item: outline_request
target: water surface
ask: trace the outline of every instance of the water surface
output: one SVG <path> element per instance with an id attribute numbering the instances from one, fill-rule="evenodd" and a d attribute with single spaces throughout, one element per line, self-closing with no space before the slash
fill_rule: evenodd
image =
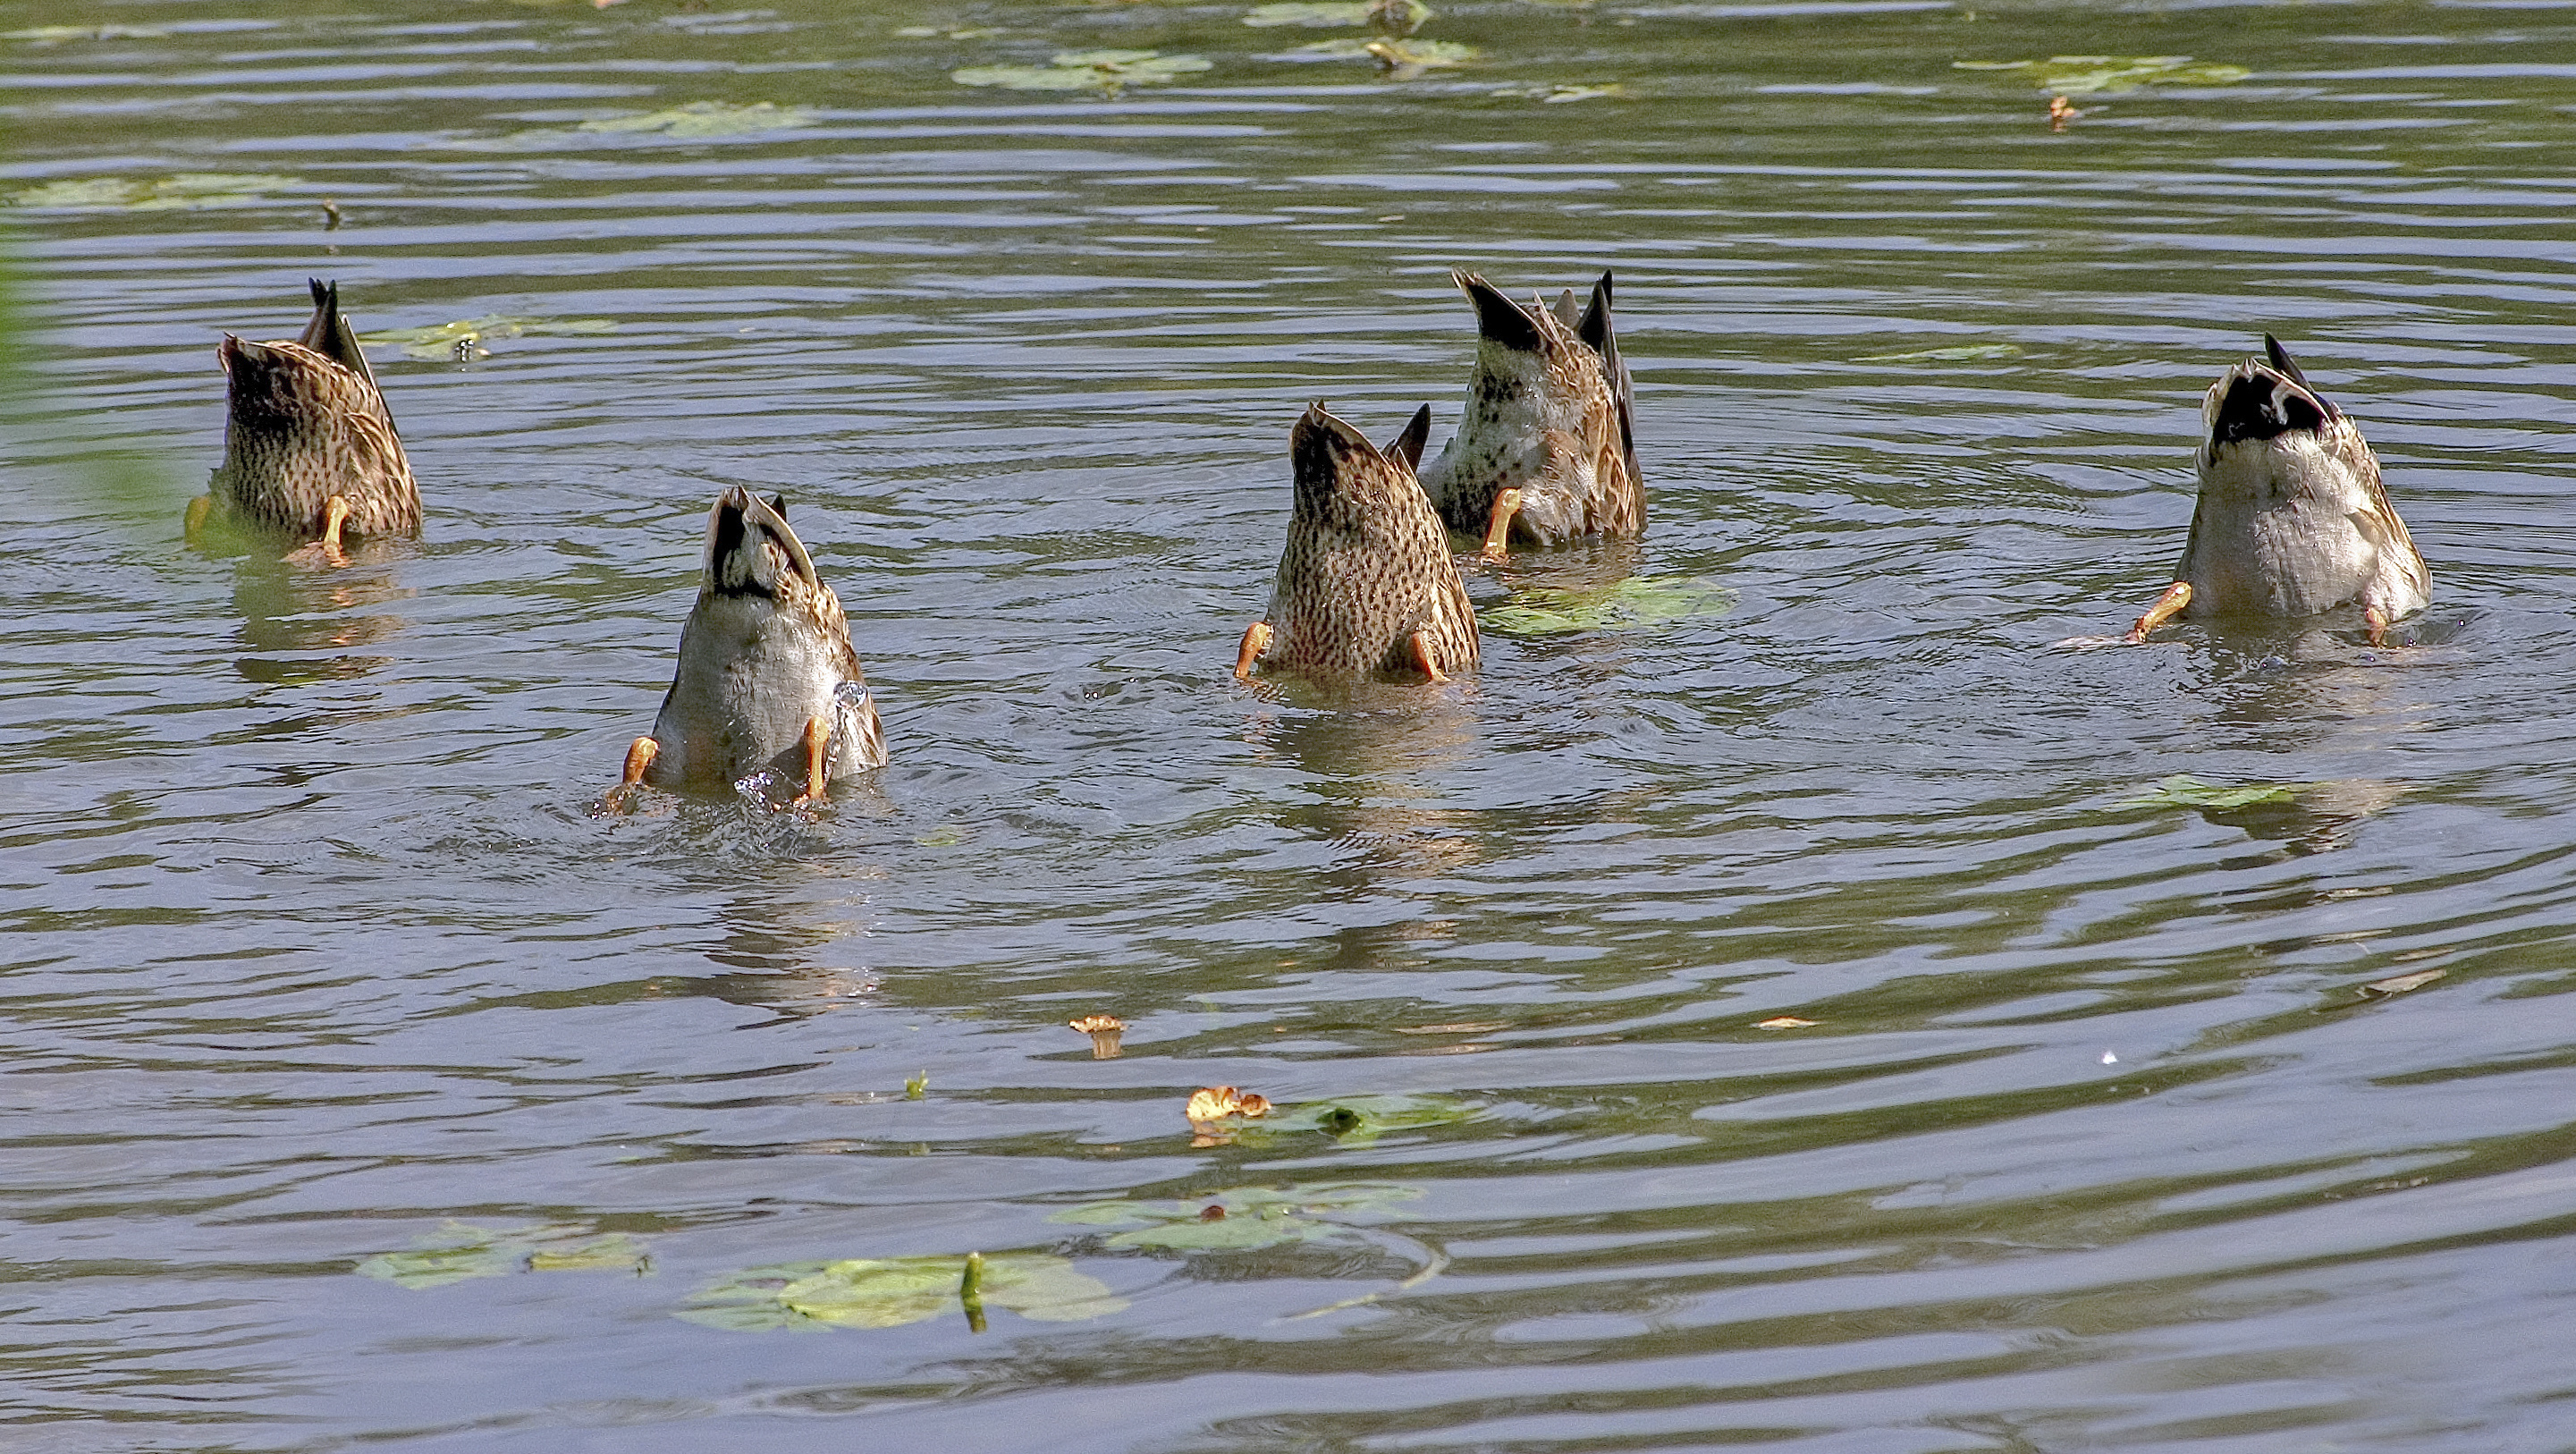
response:
<path id="1" fill-rule="evenodd" d="M 1247 28 L 1242 5 L 248 5 L 27 0 L 6 46 L 9 216 L 32 327 L 6 445 L 5 798 L 6 1416 L 40 1450 L 700 1450 L 815 1439 L 965 1450 L 2560 1450 L 2576 1437 L 2561 1338 L 2576 1204 L 2570 847 L 2576 348 L 2568 5 L 1446 4 L 1421 35 L 1476 47 L 1474 64 L 1383 82 L 1365 59 L 1282 59 L 1358 29 Z M 1282 537 L 1288 424 L 1315 398 L 1382 437 L 1424 400 L 1447 437 L 1472 343 L 1451 265 L 1550 293 L 1615 268 L 1652 517 L 1643 545 L 1527 558 L 1470 580 L 1486 608 L 1625 578 L 1726 589 L 1732 604 L 1652 626 L 1488 640 L 1474 680 L 1339 702 L 1226 674 Z M 2200 390 L 2269 328 L 2365 428 L 2436 579 L 2436 604 L 2382 651 L 2344 622 L 2168 631 L 2147 648 L 2072 654 L 2051 642 L 2117 630 L 2162 588 L 2186 527 Z M 784 492 L 868 663 L 896 762 L 811 820 L 722 799 L 592 813 L 666 683 L 710 497 L 732 483 Z M 431 507 L 423 539 L 330 571 L 181 541 L 180 512 L 220 453 L 219 335 L 292 336 L 308 275 L 335 277 L 366 330 L 515 315 L 615 329 L 486 335 L 487 357 L 375 358 Z M 974 1251 L 1057 1255 L 1125 1306 L 1085 1317 L 744 1332 L 674 1317 L 747 1268 Z M 1309 1198 L 1315 1238 L 1250 1250 L 1159 1250 L 1056 1215 L 1111 1198 L 1195 1208 L 1249 1186 Z M 1416 1113 L 1354 1136 L 1293 1129 L 1194 1146 L 1183 1102 L 1216 1084 Z M 1208 70 L 1107 95 L 967 88 L 951 71 L 1107 48 L 1205 56 Z M 2052 133 L 2040 75 L 1953 62 L 2175 56 L 2250 74 L 2092 94 Z M 409 1287 L 376 1258 L 481 1236 L 489 1275 Z M 2298 791 L 2240 807 L 2125 807 L 2174 775 Z M 1129 1023 L 1115 1060 L 1064 1023 L 1098 1012 Z M 2422 989 L 2364 1005 L 2359 985 L 2437 969 Z"/>

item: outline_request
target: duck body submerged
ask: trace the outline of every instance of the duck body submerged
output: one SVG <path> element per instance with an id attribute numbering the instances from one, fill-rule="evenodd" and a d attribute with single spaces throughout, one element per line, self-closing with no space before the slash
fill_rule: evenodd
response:
<path id="1" fill-rule="evenodd" d="M 627 781 L 677 788 L 718 788 L 770 769 L 804 785 L 808 797 L 821 797 L 831 777 L 886 765 L 884 737 L 837 595 L 819 579 L 809 554 L 785 521 L 783 499 L 763 501 L 737 486 L 719 497 L 710 511 L 700 592 L 683 628 L 676 673 L 648 738 L 638 739 L 629 756 Z"/>
<path id="2" fill-rule="evenodd" d="M 315 311 L 300 337 L 256 344 L 227 333 L 217 348 L 227 378 L 228 410 L 225 458 L 208 483 L 210 512 L 337 548 L 342 532 L 368 537 L 416 534 L 422 521 L 421 499 L 396 428 L 351 326 L 340 308 L 336 284 L 310 280 Z"/>
<path id="3" fill-rule="evenodd" d="M 1612 276 L 1604 272 L 1579 314 L 1570 290 L 1552 307 L 1516 304 L 1476 274 L 1457 270 L 1452 276 L 1477 310 L 1480 343 L 1459 432 L 1420 477 L 1448 528 L 1484 537 L 1488 557 L 1500 557 L 1508 540 L 1548 547 L 1587 537 L 1629 537 L 1643 532 L 1644 498 L 1634 450 L 1632 384 L 1617 347 L 1612 319 Z"/>
<path id="4" fill-rule="evenodd" d="M 2189 539 L 2174 578 L 2190 587 L 2189 616 L 2302 617 L 2356 604 L 2380 626 L 2425 607 L 2429 600 L 2429 572 L 2385 492 L 2378 463 L 2354 421 L 2311 389 L 2287 351 L 2267 333 L 2265 359 L 2246 358 L 2215 382 L 2204 398 L 2205 441 L 2197 452 L 2199 494 Z"/>
<path id="5" fill-rule="evenodd" d="M 1479 649 L 1473 612 L 1442 524 L 1413 471 L 1430 426 L 1427 407 L 1383 450 L 1317 404 L 1292 428 L 1293 509 L 1266 616 L 1246 632 L 1235 674 L 1246 677 L 1255 662 L 1317 678 L 1352 679 L 1382 675 L 1421 676 L 1436 681 L 1479 664 Z"/>

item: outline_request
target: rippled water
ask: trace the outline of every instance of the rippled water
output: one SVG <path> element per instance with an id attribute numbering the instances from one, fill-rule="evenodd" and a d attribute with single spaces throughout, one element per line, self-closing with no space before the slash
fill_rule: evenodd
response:
<path id="1" fill-rule="evenodd" d="M 26 0 L 9 25 L 127 28 L 4 40 L 14 247 L 32 317 L 5 467 L 5 1041 L 6 1443 L 38 1449 L 723 1449 L 816 1438 L 893 1449 L 2559 1450 L 2576 1445 L 2576 1389 L 2555 1336 L 2576 1289 L 2571 838 L 2576 341 L 2575 8 L 2559 5 L 1444 4 L 1422 36 L 1477 46 L 1476 65 L 1380 83 L 1366 61 L 1274 59 L 1354 30 L 1247 29 L 1242 6 L 300 6 Z M 1488 641 L 1473 681 L 1336 703 L 1227 676 L 1282 536 L 1286 426 L 1316 397 L 1382 436 L 1425 399 L 1447 437 L 1471 342 L 1451 264 L 1550 291 L 1615 267 L 1653 519 L 1642 548 L 1525 558 L 1470 583 L 1484 607 L 1622 578 L 1735 593 L 1665 624 Z M 2069 654 L 2051 642 L 2118 629 L 2163 586 L 2187 524 L 2199 390 L 2269 327 L 2370 433 L 2437 586 L 2402 648 L 2370 650 L 2347 625 L 2167 632 L 2148 648 Z M 720 800 L 591 815 L 666 682 L 709 497 L 732 482 L 786 492 L 873 676 L 896 764 L 812 822 Z M 487 337 L 486 359 L 377 359 L 431 506 L 425 538 L 336 571 L 181 543 L 180 511 L 220 452 L 219 331 L 291 336 L 308 274 L 338 277 L 362 329 L 517 315 L 616 329 Z M 1124 1305 L 761 1332 L 677 1318 L 748 1268 L 975 1251 L 1058 1255 Z M 1241 1187 L 1285 1192 L 1309 1241 L 1185 1251 L 1055 1216 L 1109 1198 L 1255 1211 Z M 950 71 L 1102 47 L 1204 55 L 1209 70 L 1109 97 L 964 88 Z M 2032 75 L 1952 64 L 2098 54 L 2188 56 L 2253 74 L 2088 96 L 2061 134 Z M 1184 1099 L 1219 1083 L 1374 1118 L 1193 1146 Z M 701 102 L 800 109 L 728 135 L 581 128 Z M 2301 790 L 2241 807 L 2124 807 L 2173 775 Z M 1069 1018 L 1124 1016 L 1124 1055 L 1098 1060 Z M 2359 985 L 2425 970 L 2441 979 L 2369 1004 Z M 474 1276 L 424 1286 L 442 1239 Z"/>

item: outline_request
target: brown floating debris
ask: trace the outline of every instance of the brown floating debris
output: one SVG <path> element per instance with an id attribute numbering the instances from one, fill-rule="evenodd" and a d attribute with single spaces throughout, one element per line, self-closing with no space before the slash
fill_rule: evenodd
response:
<path id="1" fill-rule="evenodd" d="M 1070 1028 L 1088 1035 L 1092 1038 L 1094 1059 L 1118 1058 L 1121 1053 L 1121 1038 L 1126 1027 L 1123 1021 L 1112 1015 L 1096 1014 L 1081 1017 L 1068 1022 Z"/>
<path id="2" fill-rule="evenodd" d="M 1221 1204 L 1213 1203 L 1202 1209 L 1198 1215 L 1197 1220 L 1204 1222 L 1220 1221 L 1225 1219 L 1227 1214 L 1226 1208 Z"/>
<path id="3" fill-rule="evenodd" d="M 2448 971 L 2444 969 L 2432 969 L 2384 979 L 2359 986 L 2363 998 L 2384 998 L 2412 991 L 2445 976 Z"/>
<path id="4" fill-rule="evenodd" d="M 1810 1027 L 1820 1022 L 1789 1016 L 1780 1016 L 1758 1022 L 1756 1028 L 1774 1030 Z"/>
<path id="5" fill-rule="evenodd" d="M 1270 1105 L 1266 1098 L 1256 1093 L 1243 1092 L 1232 1086 L 1202 1087 L 1191 1094 L 1185 1116 L 1195 1125 L 1231 1118 L 1259 1118 L 1267 1115 Z"/>
<path id="6" fill-rule="evenodd" d="M 2063 132 L 2069 120 L 2080 118 L 2084 113 L 2070 103 L 2067 96 L 2060 94 L 2051 97 L 2048 108 L 2051 132 Z"/>

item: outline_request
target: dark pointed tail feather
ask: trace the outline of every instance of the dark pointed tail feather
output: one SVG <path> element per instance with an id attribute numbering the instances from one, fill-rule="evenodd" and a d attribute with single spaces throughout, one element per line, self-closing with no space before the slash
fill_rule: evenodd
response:
<path id="1" fill-rule="evenodd" d="M 308 280 L 315 307 L 314 314 L 296 341 L 357 374 L 372 387 L 376 384 L 370 367 L 352 326 L 341 310 L 336 281 L 327 283 L 316 277 Z"/>
<path id="2" fill-rule="evenodd" d="M 1430 424 L 1430 407 L 1426 404 L 1421 406 L 1402 431 L 1385 445 L 1381 451 L 1388 459 L 1402 463 L 1406 469 L 1418 471 L 1420 458 L 1427 441 Z"/>
<path id="3" fill-rule="evenodd" d="M 1641 480 L 1634 452 L 1633 435 L 1633 380 L 1618 350 L 1612 316 L 1614 285 L 1612 272 L 1605 270 L 1592 292 L 1590 302 L 1575 329 L 1580 340 L 1600 355 L 1606 382 L 1613 395 L 1621 428 L 1623 459 L 1630 480 Z"/>
<path id="4" fill-rule="evenodd" d="M 1481 339 L 1515 351 L 1541 351 L 1544 341 L 1538 325 L 1528 313 L 1478 275 L 1453 269 L 1453 280 L 1467 296 L 1476 311 Z"/>
<path id="5" fill-rule="evenodd" d="M 2276 337 L 2267 331 L 2263 336 L 2267 358 L 2273 368 L 2304 389 L 2309 387 L 2297 363 Z"/>
<path id="6" fill-rule="evenodd" d="M 2211 444 L 2219 445 L 2248 440 L 2268 440 L 2293 431 L 2319 431 L 2332 415 L 2302 386 L 2268 376 L 2250 366 L 2241 366 L 2229 379 L 2211 427 Z"/>
<path id="7" fill-rule="evenodd" d="M 2303 372 L 2295 360 L 2276 337 L 2267 332 L 2264 336 L 2267 358 L 2272 367 L 2309 395 L 2328 420 L 2338 417 L 2342 412 L 2313 387 L 2305 378 Z"/>

